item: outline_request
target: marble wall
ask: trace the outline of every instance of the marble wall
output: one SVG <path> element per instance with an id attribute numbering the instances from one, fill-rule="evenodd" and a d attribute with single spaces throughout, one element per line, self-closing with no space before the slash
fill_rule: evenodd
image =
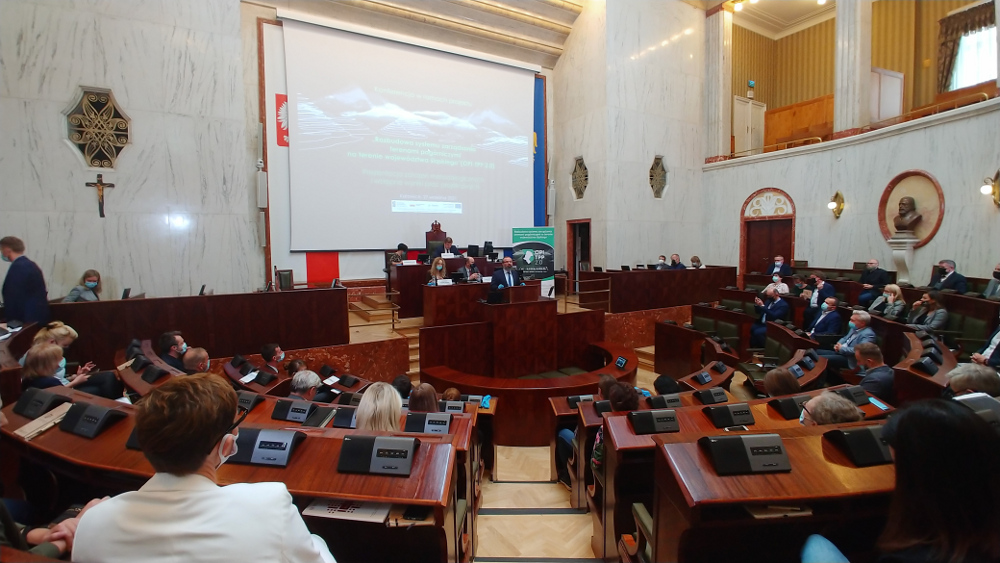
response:
<path id="1" fill-rule="evenodd" d="M 119 295 L 124 286 L 151 296 L 192 295 L 203 283 L 218 293 L 248 291 L 263 285 L 263 254 L 258 244 L 250 184 L 255 154 L 246 135 L 244 91 L 241 78 L 240 10 L 238 1 L 177 0 L 172 2 L 148 0 L 4 0 L 0 5 L 0 209 L 0 233 L 25 239 L 28 255 L 40 265 L 46 277 L 51 298 L 67 294 L 85 269 L 96 268 L 102 273 L 106 299 Z M 65 111 L 77 102 L 81 85 L 111 89 L 131 121 L 131 144 L 122 151 L 114 171 L 90 170 L 66 139 Z M 95 190 L 84 186 L 99 172 L 117 187 L 106 192 L 106 219 L 99 218 Z"/>
<path id="2" fill-rule="evenodd" d="M 710 263 L 737 264 L 739 259 L 740 213 L 744 200 L 755 191 L 769 186 L 789 193 L 796 206 L 795 257 L 820 267 L 850 268 L 853 262 L 875 257 L 885 267 L 892 270 L 891 253 L 879 229 L 877 214 L 883 190 L 895 176 L 910 169 L 924 170 L 937 179 L 945 195 L 945 215 L 938 234 L 929 243 L 915 252 L 914 279 L 927 283 L 931 268 L 939 259 L 954 258 L 961 273 L 975 277 L 990 277 L 994 266 L 1000 261 L 996 241 L 1000 240 L 1000 210 L 978 190 L 986 176 L 992 176 L 1000 165 L 1000 144 L 996 143 L 1000 122 L 1000 98 L 918 121 L 901 124 L 873 133 L 806 147 L 704 166 L 703 189 L 706 200 L 705 226 L 702 230 Z M 825 206 L 838 189 L 843 194 L 846 206 L 839 220 Z"/>
<path id="3" fill-rule="evenodd" d="M 702 116 L 702 94 L 704 86 L 704 12 L 682 2 L 661 2 L 654 0 L 625 0 L 612 2 L 586 1 L 554 72 L 557 140 L 551 147 L 550 178 L 556 179 L 558 197 L 556 219 L 558 266 L 566 266 L 565 239 L 566 220 L 591 218 L 592 265 L 611 267 L 655 261 L 657 254 L 678 252 L 684 259 L 702 252 L 697 229 L 701 218 Z M 571 174 L 576 156 L 583 156 L 589 171 L 590 185 L 583 199 L 575 200 L 571 185 Z M 668 170 L 668 187 L 661 199 L 654 198 L 649 183 L 649 168 L 659 154 Z"/>

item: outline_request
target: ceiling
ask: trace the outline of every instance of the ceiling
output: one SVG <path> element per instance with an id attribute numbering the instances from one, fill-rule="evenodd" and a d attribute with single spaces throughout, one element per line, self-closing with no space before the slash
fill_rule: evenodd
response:
<path id="1" fill-rule="evenodd" d="M 773 39 L 778 39 L 797 32 L 821 22 L 835 17 L 836 9 L 836 0 L 827 0 L 824 5 L 819 5 L 816 0 L 760 0 L 755 4 L 745 1 L 743 10 L 734 13 L 733 23 Z"/>

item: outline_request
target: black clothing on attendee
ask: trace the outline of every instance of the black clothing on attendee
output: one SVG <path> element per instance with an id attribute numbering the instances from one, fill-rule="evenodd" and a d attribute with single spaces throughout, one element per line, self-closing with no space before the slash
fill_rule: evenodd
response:
<path id="1" fill-rule="evenodd" d="M 185 371 L 182 359 L 180 358 L 176 358 L 168 353 L 161 355 L 161 359 L 171 367 L 181 371 Z"/>
<path id="2" fill-rule="evenodd" d="M 24 256 L 18 256 L 10 265 L 3 283 L 2 294 L 4 305 L 4 315 L 7 320 L 19 320 L 26 324 L 31 323 L 45 324 L 51 320 L 47 296 L 47 290 L 42 272 L 36 264 Z"/>
<path id="3" fill-rule="evenodd" d="M 873 395 L 882 400 L 891 403 L 893 398 L 894 371 L 891 366 L 883 365 L 863 373 L 865 374 L 859 385 Z"/>

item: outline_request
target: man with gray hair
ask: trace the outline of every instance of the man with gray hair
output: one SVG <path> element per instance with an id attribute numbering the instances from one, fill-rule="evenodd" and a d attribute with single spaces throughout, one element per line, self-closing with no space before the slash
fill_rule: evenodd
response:
<path id="1" fill-rule="evenodd" d="M 929 286 L 934 289 L 939 290 L 951 289 L 960 294 L 967 293 L 967 281 L 964 276 L 956 272 L 956 264 L 953 260 L 947 259 L 939 262 L 936 272 L 932 276 Z"/>
<path id="2" fill-rule="evenodd" d="M 819 350 L 818 354 L 827 359 L 827 383 L 843 383 L 839 373 L 842 368 L 856 369 L 857 365 L 854 347 L 861 343 L 876 341 L 876 336 L 874 332 L 869 326 L 871 318 L 867 311 L 860 310 L 853 312 L 850 318 L 848 333 L 835 344 L 833 350 Z"/>
<path id="3" fill-rule="evenodd" d="M 948 385 L 955 395 L 978 392 L 985 393 L 993 397 L 1000 397 L 1000 375 L 993 368 L 973 363 L 961 364 L 948 373 L 949 381 Z"/>
<path id="4" fill-rule="evenodd" d="M 863 414 L 854 403 L 833 391 L 827 390 L 811 399 L 804 404 L 800 419 L 800 423 L 807 426 L 812 425 L 825 425 L 859 421 L 863 419 Z"/>
<path id="5" fill-rule="evenodd" d="M 288 398 L 310 401 L 314 400 L 318 387 L 323 383 L 319 375 L 312 371 L 308 370 L 301 370 L 293 376 L 291 384 L 291 391 Z"/>

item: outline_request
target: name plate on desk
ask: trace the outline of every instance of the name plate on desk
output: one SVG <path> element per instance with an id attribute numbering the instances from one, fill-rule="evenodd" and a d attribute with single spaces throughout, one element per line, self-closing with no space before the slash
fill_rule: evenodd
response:
<path id="1" fill-rule="evenodd" d="M 108 427 L 127 416 L 125 412 L 102 406 L 82 402 L 78 402 L 72 406 L 60 424 L 60 430 L 92 439 L 96 437 Z"/>
<path id="2" fill-rule="evenodd" d="M 297 445 L 307 437 L 304 433 L 296 431 L 253 428 L 241 428 L 237 441 L 238 452 L 228 460 L 233 463 L 276 466 L 284 467 L 288 465 L 292 453 Z"/>
<path id="3" fill-rule="evenodd" d="M 255 392 L 245 390 L 238 392 L 238 404 L 250 411 L 252 411 L 254 407 L 263 401 L 263 397 Z"/>
<path id="4" fill-rule="evenodd" d="M 448 434 L 451 418 L 451 414 L 447 413 L 415 413 L 411 412 L 407 413 L 404 432 L 444 434 Z"/>
<path id="5" fill-rule="evenodd" d="M 595 399 L 594 395 L 590 394 L 585 395 L 575 395 L 567 397 L 567 404 L 571 409 L 575 409 L 580 402 L 594 401 Z"/>
<path id="6" fill-rule="evenodd" d="M 454 253 L 447 252 L 441 254 L 440 257 L 444 259 L 448 259 L 456 257 Z"/>
<path id="7" fill-rule="evenodd" d="M 892 463 L 893 460 L 886 441 L 882 438 L 882 425 L 843 429 L 837 429 L 826 432 L 823 436 L 849 457 L 855 465 L 862 467 Z"/>
<path id="8" fill-rule="evenodd" d="M 272 412 L 271 418 L 277 420 L 282 420 L 302 423 L 310 416 L 317 405 L 308 401 L 298 400 L 278 399 Z"/>
<path id="9" fill-rule="evenodd" d="M 419 264 L 418 260 L 404 260 L 400 262 L 400 265 L 405 265 L 410 266 L 419 265 Z"/>
<path id="10" fill-rule="evenodd" d="M 479 404 L 483 401 L 483 395 L 468 394 L 464 394 L 459 397 L 461 401 Z"/>
<path id="11" fill-rule="evenodd" d="M 737 436 L 706 436 L 698 440 L 699 446 L 706 450 L 718 475 L 723 476 L 758 473 L 789 472 L 791 467 L 780 437 L 776 434 L 756 434 Z"/>
<path id="12" fill-rule="evenodd" d="M 39 388 L 32 387 L 25 390 L 23 395 L 19 398 L 13 409 L 14 413 L 30 419 L 35 419 L 39 417 L 63 403 L 73 401 L 70 397 L 53 393 Z"/>
<path id="13" fill-rule="evenodd" d="M 341 473 L 381 474 L 401 476 L 410 476 L 415 453 L 420 443 L 416 438 L 389 436 L 371 436 L 349 435 L 344 438 L 337 469 Z"/>
<path id="14" fill-rule="evenodd" d="M 465 408 L 465 401 L 448 401 L 438 400 L 438 407 L 440 412 L 447 413 L 463 413 Z"/>
<path id="15" fill-rule="evenodd" d="M 679 432 L 680 429 L 674 409 L 661 409 L 659 410 L 637 411 L 628 413 L 628 417 L 632 424 L 634 430 L 637 435 L 651 434 L 656 433 Z"/>
<path id="16" fill-rule="evenodd" d="M 698 400 L 704 404 L 716 404 L 728 402 L 728 397 L 723 389 L 719 387 L 714 387 L 712 388 L 703 390 L 695 391 L 694 395 Z"/>
<path id="17" fill-rule="evenodd" d="M 703 411 L 711 420 L 717 428 L 723 428 L 731 426 L 744 425 L 753 425 L 755 422 L 750 406 L 746 403 L 737 403 L 724 405 L 703 407 Z"/>
<path id="18" fill-rule="evenodd" d="M 492 276 L 484 276 L 481 278 L 484 283 L 491 283 L 492 279 Z"/>
<path id="19" fill-rule="evenodd" d="M 646 401 L 651 407 L 663 409 L 666 408 L 674 408 L 681 407 L 682 403 L 679 394 L 671 394 L 661 395 L 650 397 L 646 397 Z"/>
<path id="20" fill-rule="evenodd" d="M 776 410 L 783 416 L 785 420 L 791 420 L 799 418 L 804 404 L 811 399 L 811 395 L 798 395 L 790 397 L 774 398 L 767 403 Z"/>

